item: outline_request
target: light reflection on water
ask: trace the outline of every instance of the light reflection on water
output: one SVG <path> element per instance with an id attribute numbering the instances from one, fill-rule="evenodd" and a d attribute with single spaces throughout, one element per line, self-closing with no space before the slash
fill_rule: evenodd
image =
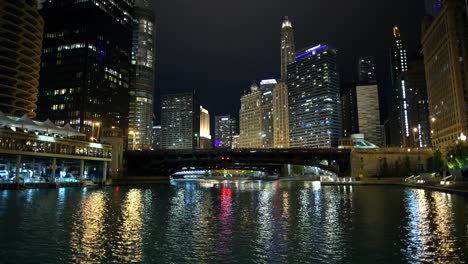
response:
<path id="1" fill-rule="evenodd" d="M 96 189 L 27 190 L 23 192 L 1 191 L 0 196 L 0 226 L 9 228 L 0 228 L 0 259 L 5 263 L 39 262 L 54 263 L 284 263 L 465 263 L 468 252 L 468 224 L 467 199 L 461 196 L 421 190 L 380 186 L 322 186 L 315 182 L 272 182 L 247 181 L 243 182 L 229 182 L 179 183 L 175 186 L 163 185 L 140 189 L 119 187 Z"/>

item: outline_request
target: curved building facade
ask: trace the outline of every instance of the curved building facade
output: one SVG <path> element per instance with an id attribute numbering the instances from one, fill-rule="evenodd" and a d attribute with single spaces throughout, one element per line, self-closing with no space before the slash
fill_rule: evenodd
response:
<path id="1" fill-rule="evenodd" d="M 42 41 L 44 22 L 37 9 L 37 4 L 36 0 L 1 0 L 0 5 L 0 110 L 8 114 L 19 116 L 26 114 L 32 119 L 36 116 L 35 112 L 36 108 L 41 57 Z"/>
<path id="2" fill-rule="evenodd" d="M 133 35 L 132 58 L 132 70 L 129 96 L 130 94 L 129 111 L 129 131 L 131 131 L 136 140 L 129 140 L 129 149 L 134 149 L 139 150 L 151 148 L 152 144 L 153 110 L 154 100 L 154 84 L 155 62 L 154 58 L 155 48 L 154 42 L 155 32 L 155 17 L 153 9 L 152 2 L 148 0 L 137 0 L 135 3 L 135 15 L 136 23 L 134 24 Z"/>

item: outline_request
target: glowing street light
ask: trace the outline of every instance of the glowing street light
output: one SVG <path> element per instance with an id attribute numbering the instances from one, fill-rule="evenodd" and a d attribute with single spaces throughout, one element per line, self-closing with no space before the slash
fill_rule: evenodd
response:
<path id="1" fill-rule="evenodd" d="M 463 134 L 465 133 L 462 132 L 460 136 L 460 140 L 464 142 L 467 140 L 467 136 Z"/>

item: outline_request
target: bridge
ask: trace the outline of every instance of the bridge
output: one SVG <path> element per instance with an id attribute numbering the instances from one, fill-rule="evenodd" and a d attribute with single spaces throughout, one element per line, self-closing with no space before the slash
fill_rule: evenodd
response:
<path id="1" fill-rule="evenodd" d="M 212 170 L 220 169 L 253 170 L 284 175 L 284 169 L 286 164 L 296 165 L 313 166 L 336 173 L 340 176 L 345 176 L 349 175 L 351 170 L 350 161 L 351 150 L 347 149 L 212 149 L 208 150 L 167 150 L 145 151 L 126 151 L 124 154 L 126 177 L 139 176 L 149 177 L 152 176 L 164 176 L 168 177 L 179 171 L 188 170 Z"/>

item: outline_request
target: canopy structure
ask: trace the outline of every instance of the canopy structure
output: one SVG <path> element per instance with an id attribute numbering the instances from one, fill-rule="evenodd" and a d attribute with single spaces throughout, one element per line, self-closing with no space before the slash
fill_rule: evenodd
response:
<path id="1" fill-rule="evenodd" d="M 21 117 L 17 117 L 5 115 L 1 110 L 0 112 L 0 127 L 9 128 L 19 128 L 25 130 L 29 132 L 36 132 L 55 135 L 63 137 L 85 137 L 86 135 L 78 132 L 75 130 L 68 124 L 63 127 L 56 126 L 53 122 L 49 119 L 43 122 L 32 120 L 26 115 L 24 115 Z"/>

